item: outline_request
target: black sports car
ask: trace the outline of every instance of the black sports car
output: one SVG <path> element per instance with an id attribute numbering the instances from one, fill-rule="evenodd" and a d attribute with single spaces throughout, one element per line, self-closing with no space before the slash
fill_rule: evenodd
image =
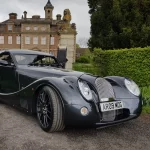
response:
<path id="1" fill-rule="evenodd" d="M 43 130 L 51 132 L 63 130 L 65 126 L 83 126 L 103 127 L 112 125 L 127 121 L 138 117 L 141 113 L 142 107 L 142 103 L 140 91 L 138 87 L 135 82 L 129 79 L 123 77 L 119 77 L 113 76 L 103 78 L 89 74 L 80 72 L 72 71 L 68 71 L 61 68 L 62 66 L 55 57 L 45 53 L 26 50 L 7 50 L 0 52 L 0 100 L 13 106 L 21 109 L 31 114 L 37 114 L 37 118 L 40 125 Z"/>

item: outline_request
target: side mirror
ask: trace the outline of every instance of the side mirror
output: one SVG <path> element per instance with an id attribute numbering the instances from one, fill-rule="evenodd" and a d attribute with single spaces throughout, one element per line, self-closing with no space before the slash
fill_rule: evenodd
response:
<path id="1" fill-rule="evenodd" d="M 8 62 L 4 60 L 0 60 L 0 65 L 5 66 L 9 65 L 9 63 Z"/>
<path id="2" fill-rule="evenodd" d="M 16 66 L 12 63 L 8 63 L 10 62 L 4 60 L 0 60 L 0 65 L 5 66 L 15 67 Z"/>

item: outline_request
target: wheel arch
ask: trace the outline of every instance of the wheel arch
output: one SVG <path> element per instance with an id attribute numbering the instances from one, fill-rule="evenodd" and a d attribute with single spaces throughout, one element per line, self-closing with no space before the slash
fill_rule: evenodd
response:
<path id="1" fill-rule="evenodd" d="M 62 95 L 59 91 L 57 87 L 52 84 L 48 83 L 42 83 L 44 84 L 40 84 L 36 89 L 33 96 L 32 105 L 32 110 L 33 114 L 36 114 L 36 108 L 37 98 L 36 100 L 39 91 L 45 86 L 47 86 L 53 89 L 58 95 L 58 96 L 60 99 L 62 106 L 63 110 L 63 114 L 65 114 L 65 108 Z"/>

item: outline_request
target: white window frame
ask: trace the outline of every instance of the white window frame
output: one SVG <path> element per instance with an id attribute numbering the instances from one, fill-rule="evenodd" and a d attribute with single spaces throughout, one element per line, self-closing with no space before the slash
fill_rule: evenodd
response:
<path id="1" fill-rule="evenodd" d="M 37 31 L 38 29 L 38 27 L 36 26 L 34 26 L 34 30 Z"/>
<path id="2" fill-rule="evenodd" d="M 29 45 L 30 43 L 30 38 L 31 37 L 27 36 L 25 38 L 25 44 Z"/>
<path id="3" fill-rule="evenodd" d="M 29 31 L 30 29 L 29 25 L 28 27 L 27 25 L 26 30 Z"/>
<path id="4" fill-rule="evenodd" d="M 4 36 L 0 36 L 0 44 L 4 44 Z"/>
<path id="5" fill-rule="evenodd" d="M 16 44 L 19 44 L 17 45 L 21 44 L 21 37 L 20 36 L 16 36 Z"/>
<path id="6" fill-rule="evenodd" d="M 44 31 L 47 29 L 45 27 L 41 27 L 41 30 Z"/>
<path id="7" fill-rule="evenodd" d="M 38 43 L 38 37 L 33 37 L 33 44 L 37 45 Z"/>
<path id="8" fill-rule="evenodd" d="M 53 37 L 50 37 L 50 45 L 55 45 L 55 37 L 51 36 Z"/>
<path id="9" fill-rule="evenodd" d="M 12 25 L 8 25 L 8 31 L 12 31 Z"/>
<path id="10" fill-rule="evenodd" d="M 46 45 L 46 37 L 41 37 L 41 45 Z"/>
<path id="11" fill-rule="evenodd" d="M 12 44 L 12 36 L 8 36 L 8 44 Z"/>

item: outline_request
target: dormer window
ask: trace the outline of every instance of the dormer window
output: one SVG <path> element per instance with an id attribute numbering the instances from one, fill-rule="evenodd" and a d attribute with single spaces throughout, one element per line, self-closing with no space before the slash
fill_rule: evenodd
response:
<path id="1" fill-rule="evenodd" d="M 48 13 L 50 13 L 50 10 L 48 10 Z"/>
<path id="2" fill-rule="evenodd" d="M 8 31 L 12 31 L 12 25 L 8 25 Z"/>

